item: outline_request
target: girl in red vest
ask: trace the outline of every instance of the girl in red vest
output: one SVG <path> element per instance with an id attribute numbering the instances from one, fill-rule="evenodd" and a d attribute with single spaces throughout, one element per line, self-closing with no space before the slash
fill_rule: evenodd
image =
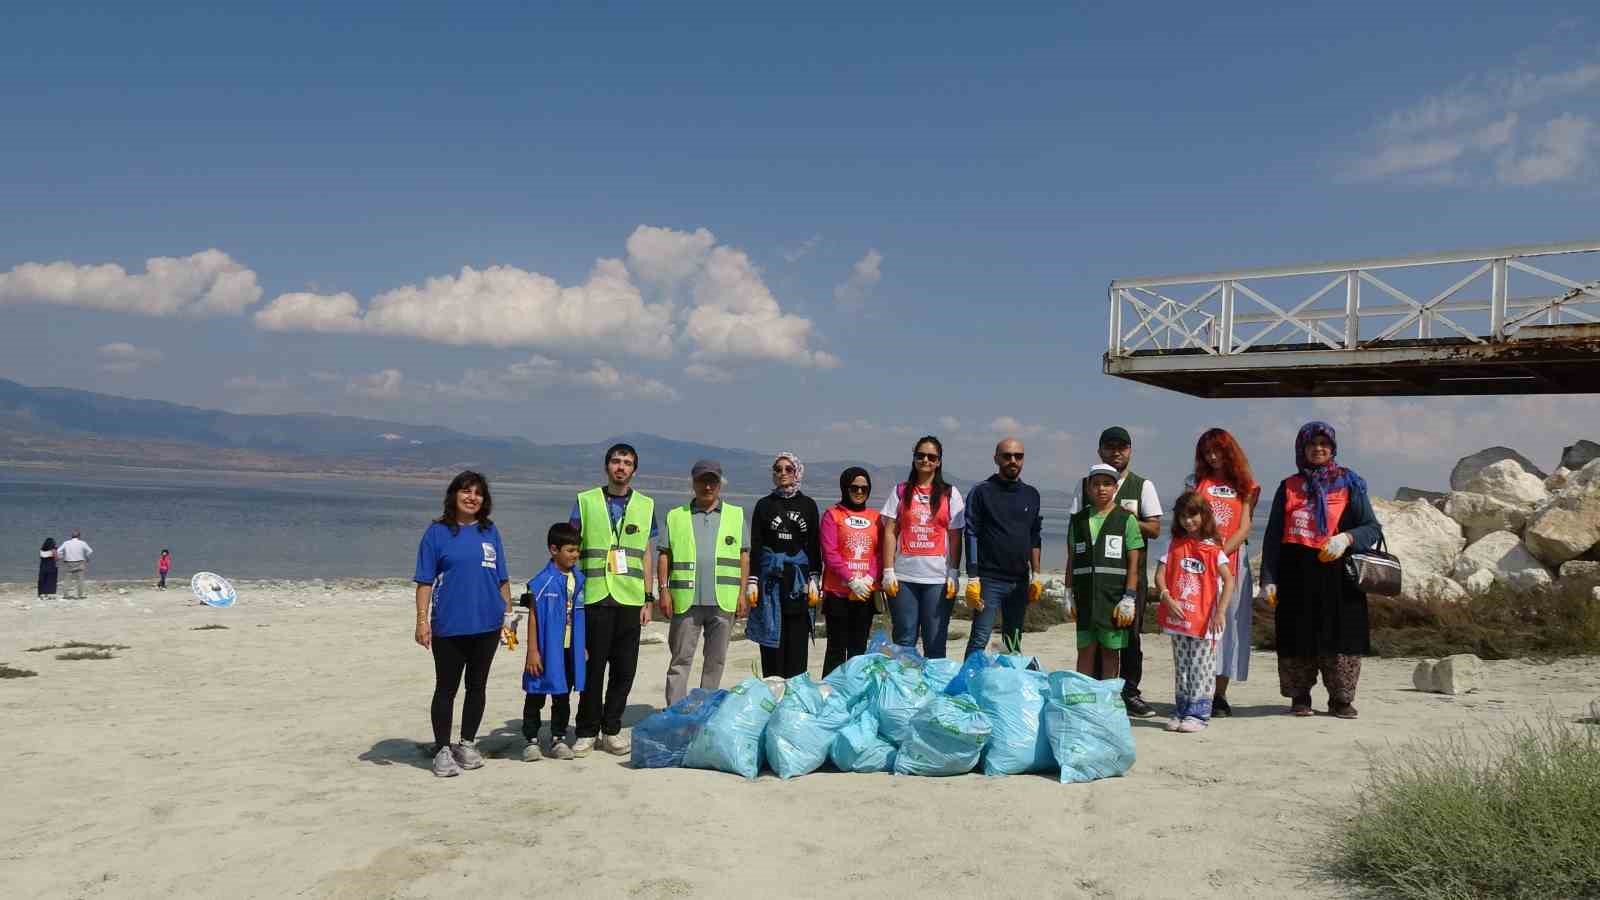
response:
<path id="1" fill-rule="evenodd" d="M 861 467 L 849 467 L 840 475 L 841 500 L 822 515 L 820 543 L 824 566 L 822 584 L 822 608 L 827 627 L 826 650 L 822 673 L 826 675 L 847 659 L 865 653 L 875 609 L 872 599 L 881 575 L 880 532 L 879 511 L 866 506 L 871 494 L 871 476 Z"/>
<path id="2" fill-rule="evenodd" d="M 1218 537 L 1235 576 L 1236 596 L 1231 599 L 1227 620 L 1218 645 L 1216 686 L 1212 713 L 1218 717 L 1230 716 L 1232 712 L 1226 694 L 1229 682 L 1248 680 L 1253 624 L 1253 586 L 1249 576 L 1249 534 L 1260 491 L 1243 450 L 1230 433 L 1220 428 L 1212 428 L 1202 434 L 1195 447 L 1195 469 L 1187 486 L 1198 493 L 1210 507 L 1217 524 Z"/>
<path id="3" fill-rule="evenodd" d="M 1165 730 L 1189 733 L 1205 730 L 1211 715 L 1215 684 L 1217 639 L 1225 630 L 1234 581 L 1227 554 L 1223 552 L 1213 509 L 1202 495 L 1191 490 L 1181 495 L 1175 504 L 1171 544 L 1157 567 L 1155 582 L 1159 587 L 1161 603 L 1158 619 L 1162 630 L 1171 637 L 1174 659 L 1175 687 L 1175 711 Z"/>

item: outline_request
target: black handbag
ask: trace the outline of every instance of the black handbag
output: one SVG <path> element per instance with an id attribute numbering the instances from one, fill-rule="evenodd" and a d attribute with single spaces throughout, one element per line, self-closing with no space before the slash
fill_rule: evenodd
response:
<path id="1" fill-rule="evenodd" d="M 1384 596 L 1399 596 L 1402 588 L 1402 570 L 1399 558 L 1387 552 L 1385 539 L 1381 537 L 1376 549 L 1348 552 L 1344 559 L 1345 576 L 1355 588 L 1363 593 Z"/>

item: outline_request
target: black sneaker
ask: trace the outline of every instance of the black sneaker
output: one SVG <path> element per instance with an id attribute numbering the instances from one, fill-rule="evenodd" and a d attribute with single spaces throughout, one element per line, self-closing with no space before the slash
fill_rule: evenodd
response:
<path id="1" fill-rule="evenodd" d="M 1213 717 L 1231 717 L 1232 713 L 1231 707 L 1225 698 L 1217 698 L 1214 700 L 1212 713 Z"/>
<path id="2" fill-rule="evenodd" d="M 1136 718 L 1150 718 L 1156 715 L 1155 710 L 1138 695 L 1125 698 L 1125 705 L 1129 716 Z"/>

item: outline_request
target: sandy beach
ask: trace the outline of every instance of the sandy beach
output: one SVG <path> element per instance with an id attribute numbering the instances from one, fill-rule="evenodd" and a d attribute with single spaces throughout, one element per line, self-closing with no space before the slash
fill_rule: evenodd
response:
<path id="1" fill-rule="evenodd" d="M 0 807 L 0 877 L 13 897 L 427 897 L 540 895 L 663 897 L 758 895 L 777 897 L 1023 896 L 1116 898 L 1341 896 L 1339 886 L 1310 880 L 1305 864 L 1338 810 L 1364 780 L 1366 753 L 1456 728 L 1493 726 L 1552 709 L 1572 719 L 1600 692 L 1600 669 L 1591 660 L 1490 662 L 1483 691 L 1455 698 L 1413 691 L 1410 660 L 1366 660 L 1355 721 L 1286 718 L 1271 654 L 1255 654 L 1251 678 L 1230 693 L 1238 715 L 1192 737 L 1163 733 L 1160 718 L 1134 724 L 1140 760 L 1127 778 L 1060 786 L 1052 776 L 934 779 L 821 772 L 788 782 L 690 770 L 633 771 L 623 759 L 597 754 L 579 761 L 520 763 L 518 653 L 498 656 L 481 745 L 492 757 L 484 768 L 450 780 L 433 778 L 416 746 L 428 738 L 429 656 L 411 642 L 411 589 L 405 580 L 340 582 L 246 582 L 234 610 L 202 608 L 182 589 L 97 585 L 88 602 L 36 602 L 29 585 L 0 586 L 0 662 L 35 670 L 39 677 L 0 680 L 8 801 Z M 627 724 L 662 704 L 666 647 L 644 646 Z M 1161 709 L 1171 695 L 1171 656 L 1164 638 L 1148 639 L 1145 693 Z M 1069 625 L 1026 637 L 1025 648 L 1053 669 L 1070 665 L 1074 629 Z M 26 648 L 69 640 L 126 644 L 110 660 L 65 660 Z M 741 640 L 731 649 L 727 683 L 751 668 L 755 647 Z M 820 640 L 811 655 L 814 676 L 822 658 Z"/>

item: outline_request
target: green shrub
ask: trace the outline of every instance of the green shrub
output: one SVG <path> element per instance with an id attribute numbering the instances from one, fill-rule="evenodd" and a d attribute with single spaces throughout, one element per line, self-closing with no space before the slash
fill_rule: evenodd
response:
<path id="1" fill-rule="evenodd" d="M 1539 723 L 1518 725 L 1474 741 L 1461 734 L 1419 742 L 1374 759 L 1369 781 L 1349 811 L 1323 864 L 1327 874 L 1387 896 L 1446 900 L 1600 897 L 1600 760 L 1600 730 L 1549 718 Z"/>
<path id="2" fill-rule="evenodd" d="M 0 679 L 6 679 L 34 677 L 38 674 L 35 671 L 11 666 L 0 662 Z"/>

